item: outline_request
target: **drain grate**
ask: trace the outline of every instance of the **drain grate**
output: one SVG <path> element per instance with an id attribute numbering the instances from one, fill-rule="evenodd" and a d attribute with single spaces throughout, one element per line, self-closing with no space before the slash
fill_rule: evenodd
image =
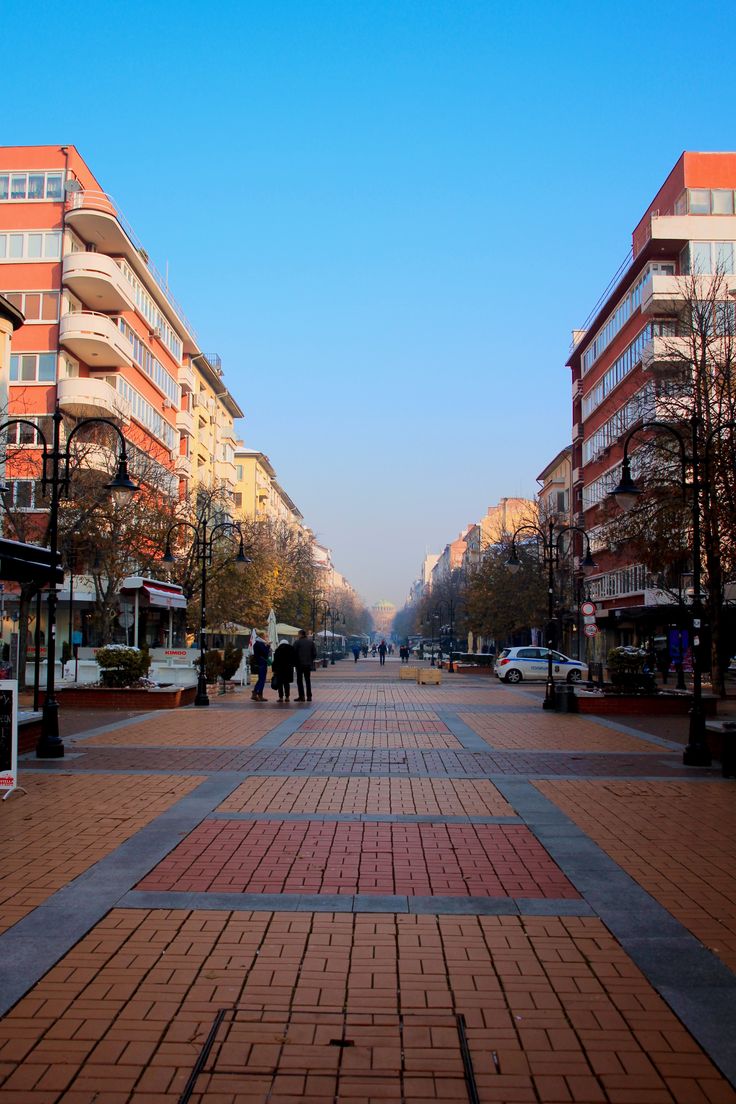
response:
<path id="1" fill-rule="evenodd" d="M 402 1104 L 421 1099 L 479 1102 L 464 1017 L 457 1013 L 424 1011 L 420 1013 L 372 1012 L 327 1012 L 314 1009 L 280 1010 L 238 1006 L 218 1011 L 178 1104 L 201 1104 L 230 1095 L 254 1104 L 264 1104 L 283 1095 L 318 1104 L 352 1100 L 375 1095 Z"/>

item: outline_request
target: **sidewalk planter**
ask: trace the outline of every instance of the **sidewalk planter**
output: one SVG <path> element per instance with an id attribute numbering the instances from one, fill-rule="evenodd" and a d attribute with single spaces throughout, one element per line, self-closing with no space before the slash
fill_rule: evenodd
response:
<path id="1" fill-rule="evenodd" d="M 401 666 L 399 676 L 401 680 L 406 680 L 417 681 L 418 677 L 419 668 L 412 666 Z"/>
<path id="2" fill-rule="evenodd" d="M 484 666 L 468 664 L 461 664 L 454 660 L 454 672 L 460 674 L 466 674 L 484 677 L 494 676 L 495 672 L 493 668 L 489 666 Z"/>
<path id="3" fill-rule="evenodd" d="M 692 698 L 690 694 L 670 695 L 665 694 L 641 695 L 587 693 L 577 690 L 578 713 L 610 716 L 625 715 L 670 716 L 687 716 L 691 708 Z M 705 716 L 715 717 L 717 709 L 717 698 L 703 698 Z"/>
<path id="4" fill-rule="evenodd" d="M 192 704 L 196 695 L 196 684 L 188 686 L 169 686 L 146 689 L 130 688 L 82 687 L 84 686 L 62 687 L 57 688 L 56 696 L 61 708 L 73 708 L 111 710 L 139 710 L 148 711 L 162 709 L 172 709 Z M 41 703 L 45 698 L 45 694 L 41 694 Z"/>
<path id="5" fill-rule="evenodd" d="M 421 685 L 439 685 L 441 681 L 441 673 L 439 669 L 435 668 L 425 668 L 421 669 L 418 669 L 416 682 Z"/>

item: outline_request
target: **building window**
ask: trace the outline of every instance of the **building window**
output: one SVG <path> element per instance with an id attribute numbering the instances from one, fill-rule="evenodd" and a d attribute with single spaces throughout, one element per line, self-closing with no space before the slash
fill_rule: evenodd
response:
<path id="1" fill-rule="evenodd" d="M 735 192 L 731 189 L 690 189 L 687 194 L 687 204 L 689 214 L 698 215 L 732 215 L 734 211 Z M 685 213 L 681 211 L 676 208 L 676 213 Z"/>
<path id="2" fill-rule="evenodd" d="M 729 241 L 725 242 L 691 241 L 682 251 L 680 257 L 681 270 L 684 274 L 709 275 L 718 272 L 729 275 L 734 274 L 734 243 Z"/>
<path id="3" fill-rule="evenodd" d="M 234 505 L 236 509 L 242 509 L 242 493 L 235 492 L 233 496 L 234 501 Z"/>
<path id="4" fill-rule="evenodd" d="M 49 508 L 42 493 L 40 481 L 26 479 L 8 480 L 8 492 L 6 496 L 7 508 L 13 510 L 39 510 Z"/>
<path id="5" fill-rule="evenodd" d="M 55 201 L 61 200 L 63 193 L 63 173 L 58 171 L 45 172 L 41 171 L 28 172 L 6 173 L 0 174 L 0 201 L 19 201 L 23 202 L 40 200 Z"/>
<path id="6" fill-rule="evenodd" d="M 0 261 L 35 260 L 58 260 L 61 256 L 61 232 L 20 231 L 9 233 L 0 233 Z"/>
<path id="7" fill-rule="evenodd" d="M 10 361 L 10 383 L 51 383 L 56 381 L 56 353 L 25 353 L 11 356 Z"/>
<path id="8" fill-rule="evenodd" d="M 24 314 L 26 323 L 37 322 L 56 322 L 59 318 L 59 305 L 60 297 L 58 292 L 31 291 L 33 292 L 4 292 L 5 297 Z"/>
<path id="9" fill-rule="evenodd" d="M 20 424 L 16 422 L 10 424 L 7 429 L 7 444 L 9 448 L 23 446 L 42 447 L 43 441 L 28 422 L 33 422 L 38 426 L 46 441 L 50 446 L 53 441 L 53 427 L 52 418 L 48 415 L 23 415 L 24 422 Z"/>

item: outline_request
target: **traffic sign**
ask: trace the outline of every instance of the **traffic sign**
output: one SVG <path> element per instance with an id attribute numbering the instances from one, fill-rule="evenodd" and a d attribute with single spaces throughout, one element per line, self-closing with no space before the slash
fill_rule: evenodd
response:
<path id="1" fill-rule="evenodd" d="M 595 624 L 596 620 L 595 616 L 591 615 L 584 615 L 583 620 L 584 624 L 588 625 L 589 624 Z"/>
<path id="2" fill-rule="evenodd" d="M 594 615 L 596 611 L 596 607 L 594 602 L 589 601 L 585 601 L 581 604 L 580 609 L 581 613 L 585 616 L 589 616 Z"/>
<path id="3" fill-rule="evenodd" d="M 598 634 L 599 630 L 596 624 L 586 624 L 583 629 L 584 633 L 587 637 L 592 637 Z"/>

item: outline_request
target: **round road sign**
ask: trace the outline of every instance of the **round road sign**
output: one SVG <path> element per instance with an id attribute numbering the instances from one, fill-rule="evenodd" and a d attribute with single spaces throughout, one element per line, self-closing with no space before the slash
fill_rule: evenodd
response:
<path id="1" fill-rule="evenodd" d="M 584 634 L 589 637 L 595 636 L 599 632 L 597 625 L 591 624 L 586 624 L 584 627 Z"/>
<path id="2" fill-rule="evenodd" d="M 586 601 L 581 604 L 580 610 L 583 615 L 587 616 L 594 615 L 596 611 L 596 607 L 594 603 L 590 601 Z"/>

